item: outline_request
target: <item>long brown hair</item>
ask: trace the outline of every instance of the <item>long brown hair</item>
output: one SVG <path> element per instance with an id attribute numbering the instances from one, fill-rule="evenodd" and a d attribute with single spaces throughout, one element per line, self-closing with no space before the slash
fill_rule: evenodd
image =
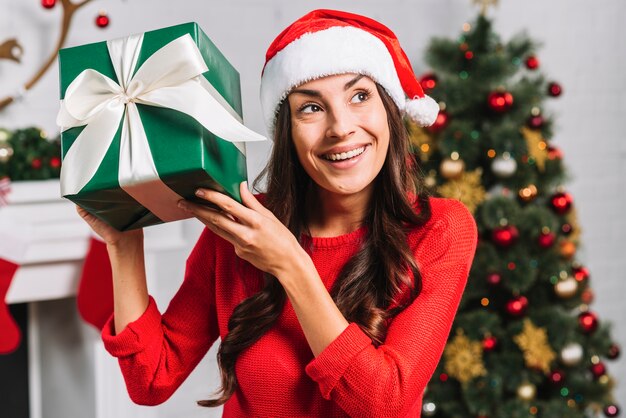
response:
<path id="1" fill-rule="evenodd" d="M 372 200 L 363 222 L 367 225 L 367 231 L 358 251 L 344 266 L 330 291 L 330 295 L 348 322 L 356 322 L 377 347 L 384 342 L 389 321 L 399 312 L 408 306 L 421 292 L 422 282 L 418 267 L 407 241 L 407 231 L 427 223 L 431 215 L 429 200 L 418 165 L 410 151 L 406 129 L 397 106 L 381 86 L 376 86 L 387 112 L 390 131 L 389 150 L 382 168 L 376 178 Z M 277 118 L 273 150 L 268 164 L 253 183 L 255 190 L 262 178 L 267 175 L 267 188 L 264 205 L 306 246 L 305 234 L 309 234 L 305 217 L 306 199 L 314 183 L 299 162 L 291 136 L 291 121 L 289 102 L 285 99 L 280 106 Z M 263 290 L 242 301 L 234 310 L 228 322 L 228 333 L 222 341 L 217 356 L 221 373 L 222 387 L 214 394 L 222 394 L 216 399 L 197 401 L 200 406 L 213 407 L 224 404 L 236 390 L 235 362 L 239 354 L 258 340 L 274 323 L 279 316 L 286 300 L 286 293 L 277 278 L 265 273 Z M 417 203 L 420 208 L 419 213 L 414 209 Z"/>

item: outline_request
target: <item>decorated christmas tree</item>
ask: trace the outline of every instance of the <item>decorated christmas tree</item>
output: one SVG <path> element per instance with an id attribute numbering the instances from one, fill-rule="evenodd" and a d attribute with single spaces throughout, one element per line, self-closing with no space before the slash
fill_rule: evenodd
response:
<path id="1" fill-rule="evenodd" d="M 589 270 L 575 258 L 580 236 L 573 199 L 566 189 L 568 177 L 560 150 L 550 142 L 553 132 L 553 118 L 542 106 L 544 101 L 561 95 L 560 84 L 546 80 L 539 70 L 538 45 L 524 33 L 502 43 L 484 12 L 472 23 L 466 23 L 457 39 L 434 39 L 429 46 L 426 59 L 432 70 L 420 80 L 430 95 L 440 101 L 441 112 L 435 124 L 425 129 L 409 125 L 416 155 L 420 158 L 428 186 L 435 195 L 461 200 L 475 216 L 479 232 L 478 248 L 466 289 L 442 359 L 424 396 L 423 416 L 454 418 L 481 417 L 544 417 L 548 418 L 618 416 L 620 411 L 612 396 L 614 380 L 607 372 L 605 361 L 619 357 L 620 348 L 611 338 L 610 325 L 601 321 L 590 305 L 593 299 Z"/>

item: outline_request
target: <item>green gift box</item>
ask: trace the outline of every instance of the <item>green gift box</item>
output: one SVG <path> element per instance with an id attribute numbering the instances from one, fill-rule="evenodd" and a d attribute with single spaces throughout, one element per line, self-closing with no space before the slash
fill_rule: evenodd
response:
<path id="1" fill-rule="evenodd" d="M 191 217 L 177 207 L 176 202 L 182 198 L 207 204 L 193 195 L 198 187 L 215 189 L 241 202 L 238 185 L 246 179 L 245 142 L 266 140 L 243 125 L 239 74 L 196 23 L 187 23 L 114 40 L 63 49 L 59 53 L 61 104 L 57 122 L 62 128 L 61 136 L 63 161 L 61 175 L 61 194 L 120 231 Z"/>

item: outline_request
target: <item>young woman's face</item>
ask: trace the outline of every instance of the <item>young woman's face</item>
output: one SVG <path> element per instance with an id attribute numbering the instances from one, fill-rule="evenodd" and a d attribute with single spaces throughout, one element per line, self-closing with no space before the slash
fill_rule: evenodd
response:
<path id="1" fill-rule="evenodd" d="M 288 97 L 291 113 L 292 136 L 299 160 L 307 173 L 318 186 L 332 193 L 345 195 L 369 191 L 373 181 L 383 166 L 389 146 L 390 134 L 388 125 L 387 114 L 374 82 L 368 77 L 355 74 L 341 74 L 310 81 L 295 88 Z"/>

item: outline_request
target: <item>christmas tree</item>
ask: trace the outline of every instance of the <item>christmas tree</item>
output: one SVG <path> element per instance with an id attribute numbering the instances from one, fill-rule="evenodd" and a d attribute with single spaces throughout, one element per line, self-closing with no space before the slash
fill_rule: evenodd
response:
<path id="1" fill-rule="evenodd" d="M 428 94 L 440 101 L 441 112 L 434 126 L 424 129 L 408 123 L 415 152 L 422 163 L 427 185 L 436 196 L 460 199 L 474 215 L 479 229 L 479 240 L 474 265 L 442 359 L 424 396 L 423 416 L 454 418 L 481 417 L 566 417 L 619 416 L 619 409 L 611 396 L 615 380 L 607 373 L 605 361 L 619 357 L 620 347 L 611 339 L 610 324 L 600 321 L 589 305 L 593 299 L 589 271 L 575 259 L 580 233 L 572 197 L 564 187 L 569 179 L 559 149 L 551 143 L 554 118 L 541 107 L 544 100 L 561 95 L 561 85 L 545 79 L 539 70 L 538 45 L 525 34 L 519 34 L 506 43 L 502 42 L 483 12 L 473 23 L 464 25 L 462 34 L 456 39 L 433 39 L 427 51 L 426 60 L 433 70 L 420 79 Z"/>

